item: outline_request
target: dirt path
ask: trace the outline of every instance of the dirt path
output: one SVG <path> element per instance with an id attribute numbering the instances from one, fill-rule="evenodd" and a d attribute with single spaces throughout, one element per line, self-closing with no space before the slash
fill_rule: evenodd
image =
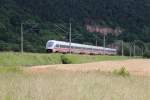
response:
<path id="1" fill-rule="evenodd" d="M 29 70 L 29 71 L 34 73 L 35 71 L 35 73 L 40 72 L 47 72 L 51 69 L 66 71 L 77 72 L 81 72 L 94 71 L 98 70 L 108 72 L 108 71 L 112 71 L 116 69 L 120 69 L 120 68 L 124 67 L 131 73 L 137 75 L 150 75 L 150 59 L 132 59 L 134 60 L 130 60 L 116 61 L 108 61 L 98 62 L 82 64 L 76 64 L 62 65 L 64 64 L 54 65 L 38 66 L 32 67 L 27 69 Z"/>

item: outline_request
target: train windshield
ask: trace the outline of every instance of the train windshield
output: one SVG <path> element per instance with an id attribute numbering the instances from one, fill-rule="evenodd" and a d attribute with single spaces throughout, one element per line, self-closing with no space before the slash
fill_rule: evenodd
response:
<path id="1" fill-rule="evenodd" d="M 47 44 L 48 47 L 52 47 L 54 43 L 55 42 L 48 42 L 48 46 Z"/>

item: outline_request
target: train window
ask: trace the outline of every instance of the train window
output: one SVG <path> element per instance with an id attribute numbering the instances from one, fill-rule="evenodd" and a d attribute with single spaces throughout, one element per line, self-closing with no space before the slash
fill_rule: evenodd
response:
<path id="1" fill-rule="evenodd" d="M 77 47 L 75 47 L 75 49 L 80 49 Z"/>
<path id="2" fill-rule="evenodd" d="M 60 45 L 61 48 L 63 48 L 63 45 Z"/>
<path id="3" fill-rule="evenodd" d="M 52 47 L 54 43 L 55 42 L 48 42 L 48 47 Z"/>
<path id="4" fill-rule="evenodd" d="M 62 48 L 65 48 L 65 45 L 61 45 Z"/>
<path id="5" fill-rule="evenodd" d="M 71 47 L 67 45 L 66 48 L 70 48 Z"/>
<path id="6" fill-rule="evenodd" d="M 92 50 L 92 48 L 88 48 L 88 50 Z"/>
<path id="7" fill-rule="evenodd" d="M 70 46 L 66 45 L 60 45 L 61 48 L 70 48 Z"/>
<path id="8" fill-rule="evenodd" d="M 94 49 L 94 51 L 101 51 L 98 49 Z"/>
<path id="9" fill-rule="evenodd" d="M 58 45 L 57 43 L 55 47 L 59 48 L 59 43 Z"/>
<path id="10" fill-rule="evenodd" d="M 88 50 L 88 48 L 85 49 Z"/>

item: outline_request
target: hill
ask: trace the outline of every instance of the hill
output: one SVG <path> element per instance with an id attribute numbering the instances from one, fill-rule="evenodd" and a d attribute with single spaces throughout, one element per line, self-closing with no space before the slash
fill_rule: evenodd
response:
<path id="1" fill-rule="evenodd" d="M 135 40 L 140 40 L 146 43 L 150 42 L 150 0 L 141 0 L 143 1 L 135 0 L 82 0 L 84 1 L 78 0 L 52 0 L 54 1 L 46 0 L 32 0 L 28 1 L 24 0 L 1 0 L 0 3 L 0 50 L 3 51 L 7 50 L 20 51 L 20 24 L 25 22 L 24 29 L 24 46 L 25 51 L 40 52 L 44 52 L 45 44 L 47 40 L 52 39 L 59 40 L 68 41 L 68 33 L 64 32 L 56 27 L 56 24 L 63 29 L 68 32 L 69 30 L 69 19 L 71 18 L 73 29 L 73 34 L 72 38 L 74 43 L 75 42 L 89 44 L 95 44 L 95 39 L 97 36 L 98 45 L 102 45 L 102 34 L 100 34 L 96 31 L 92 32 L 88 31 L 86 26 L 89 25 L 93 27 L 102 27 L 110 30 L 121 29 L 122 34 L 116 35 L 109 34 L 107 37 L 107 45 L 108 45 L 118 40 L 122 39 L 127 42 L 131 42 Z M 110 33 L 113 31 L 109 31 Z"/>

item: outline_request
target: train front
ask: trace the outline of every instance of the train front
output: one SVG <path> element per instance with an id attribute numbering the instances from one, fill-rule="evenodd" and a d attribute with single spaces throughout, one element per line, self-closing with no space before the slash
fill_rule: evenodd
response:
<path id="1" fill-rule="evenodd" d="M 46 44 L 46 51 L 49 53 L 53 53 L 54 48 L 55 44 L 55 41 L 53 40 L 49 40 Z"/>

